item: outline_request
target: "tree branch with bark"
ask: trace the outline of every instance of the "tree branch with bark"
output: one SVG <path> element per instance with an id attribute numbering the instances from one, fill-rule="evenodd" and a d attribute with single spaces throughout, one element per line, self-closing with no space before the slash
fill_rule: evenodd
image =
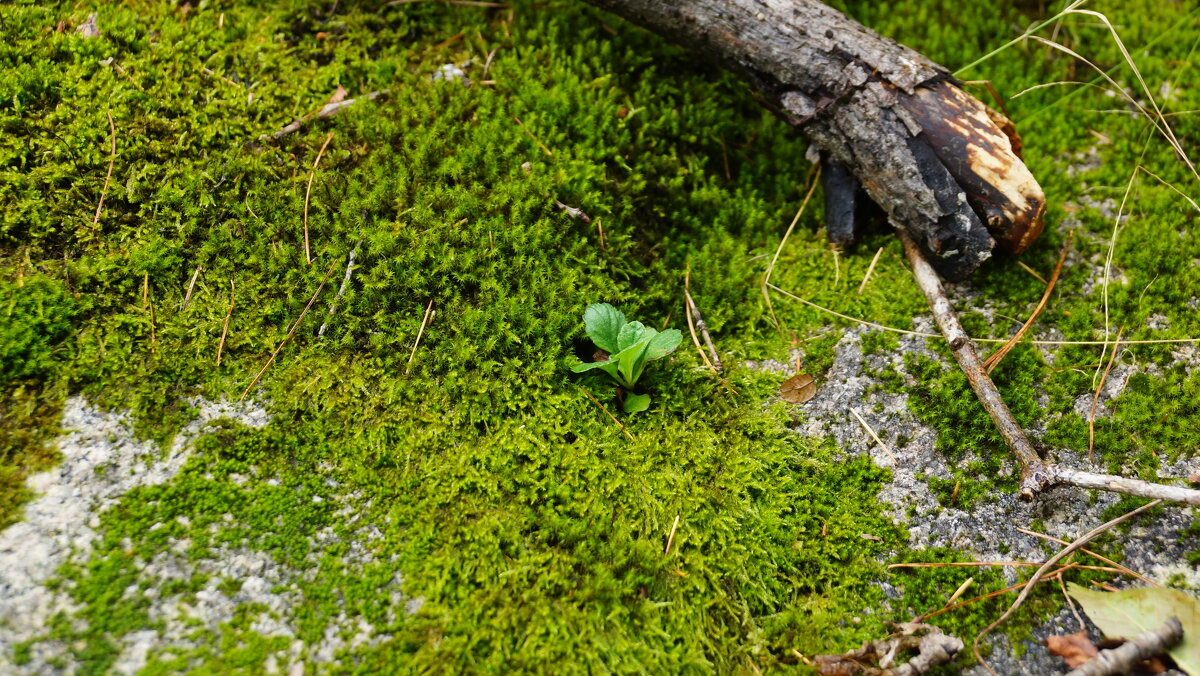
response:
<path id="1" fill-rule="evenodd" d="M 1041 234 L 1046 197 L 1020 157 L 1021 143 L 1011 122 L 963 90 L 948 70 L 920 54 L 861 25 L 815 0 L 588 0 L 733 69 L 754 88 L 763 104 L 809 137 L 823 165 L 828 237 L 833 244 L 845 245 L 857 238 L 860 212 L 868 206 L 861 192 L 883 210 L 903 241 L 913 272 L 958 363 L 1021 466 L 1021 499 L 1030 500 L 1050 486 L 1063 484 L 1200 505 L 1200 491 L 1072 469 L 1045 462 L 1012 416 L 957 319 L 938 276 L 954 282 L 965 279 L 997 251 L 1018 254 Z"/>

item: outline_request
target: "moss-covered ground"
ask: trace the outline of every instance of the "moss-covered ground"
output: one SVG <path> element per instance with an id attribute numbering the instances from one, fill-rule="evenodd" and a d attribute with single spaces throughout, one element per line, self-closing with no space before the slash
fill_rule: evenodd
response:
<path id="1" fill-rule="evenodd" d="M 68 395 L 132 413 L 140 435 L 166 441 L 191 415 L 188 397 L 239 398 L 316 292 L 316 302 L 250 395 L 274 415 L 261 431 L 231 424 L 207 436 L 176 481 L 135 491 L 101 516 L 101 539 L 88 562 L 59 571 L 79 610 L 46 628 L 90 674 L 111 668 L 122 636 L 153 625 L 143 597 L 119 592 L 139 583 L 139 564 L 187 537 L 194 558 L 225 545 L 259 550 L 302 571 L 302 639 L 316 640 L 339 612 L 367 619 L 387 640 L 343 654 L 332 671 L 748 671 L 798 665 L 797 655 L 841 651 L 884 632 L 883 623 L 939 606 L 965 577 L 955 570 L 885 573 L 888 561 L 963 559 L 962 551 L 909 551 L 907 532 L 875 498 L 889 473 L 787 428 L 797 410 L 776 400 L 779 376 L 742 367 L 744 359 L 782 359 L 796 345 L 819 377 L 846 323 L 776 295 L 777 330 L 757 285 L 805 191 L 805 140 L 761 109 L 739 81 L 643 31 L 588 6 L 559 2 L 493 8 L 414 2 L 26 3 L 0 5 L 0 526 L 19 518 L 27 475 L 54 465 L 59 416 Z M 1067 340 L 1095 341 L 1123 327 L 1122 340 L 1200 337 L 1197 210 L 1168 185 L 1142 173 L 1128 195 L 1105 307 L 1100 276 L 1114 222 L 1088 203 L 1120 203 L 1137 164 L 1190 195 L 1200 184 L 1146 120 L 1096 87 L 1051 86 L 1006 102 L 1025 140 L 1026 158 L 1050 198 L 1047 232 L 1023 260 L 1048 275 L 1072 218 L 1080 223 L 1074 255 L 1040 324 Z M 1152 477 L 1161 458 L 1189 458 L 1199 447 L 1200 372 L 1178 365 L 1181 344 L 1126 344 L 1117 362 L 1144 366 L 1095 427 L 1097 454 L 1110 469 Z M 708 374 L 690 347 L 649 368 L 652 410 L 627 418 L 600 376 L 572 377 L 585 305 L 604 300 L 649 325 L 684 328 L 682 282 L 689 270 L 692 292 L 723 355 L 733 392 Z M 825 247 L 815 204 L 781 254 L 772 282 L 828 308 L 903 329 L 924 309 L 893 238 L 881 234 L 840 255 Z M 951 68 L 966 64 L 1058 9 L 1035 2 L 834 3 Z M 1197 136 L 1199 10 L 1194 4 L 1140 0 L 1094 4 L 1112 18 L 1185 147 Z M 1093 390 L 1099 345 L 1055 346 L 1052 363 L 1026 343 L 1001 364 L 996 379 L 1022 423 L 1046 422 L 1048 446 L 1087 448 L 1088 424 L 1072 412 L 1076 397 Z M 916 414 L 942 432 L 941 450 L 995 459 L 957 477 L 955 500 L 986 500 L 1005 448 L 956 371 L 914 360 Z M 150 674 L 192 667 L 204 673 L 258 672 L 281 639 L 256 636 L 249 607 L 219 635 L 199 636 L 193 654 L 151 655 Z M 1042 294 L 1041 282 L 1002 257 L 970 283 L 983 312 L 962 309 L 974 335 L 1006 338 Z M 1037 84 L 1095 77 L 1084 62 L 1027 41 L 962 75 L 990 79 L 1005 97 Z M 1063 20 L 1053 34 L 1144 97 L 1110 37 L 1093 17 Z M 315 533 L 330 527 L 348 542 L 364 522 L 381 530 L 372 564 L 351 565 L 339 543 L 314 552 Z M 278 139 L 259 139 L 322 107 L 340 86 L 363 101 Z M 376 590 L 402 570 L 404 593 L 426 599 L 417 614 L 394 614 Z M 946 629 L 969 635 L 995 616 L 999 601 L 943 616 Z M 463 64 L 471 85 L 430 78 L 445 63 Z M 357 264 L 332 317 L 328 311 L 352 250 Z M 885 250 L 864 293 L 855 293 L 876 248 Z M 626 435 L 583 391 L 584 387 L 624 421 Z M 100 37 L 76 32 L 94 11 Z M 981 572 L 977 584 L 1003 587 L 999 574 Z M 332 506 L 350 500 L 356 528 Z M 590 224 L 556 207 L 555 201 L 584 210 Z M 1099 165 L 1068 173 L 1090 151 Z M 884 578 L 904 595 L 885 601 Z M 1052 594 L 1032 611 L 1058 606 Z"/>

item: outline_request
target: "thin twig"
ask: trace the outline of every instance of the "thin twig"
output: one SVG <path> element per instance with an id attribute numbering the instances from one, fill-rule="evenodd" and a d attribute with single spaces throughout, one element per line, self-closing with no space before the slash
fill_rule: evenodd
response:
<path id="1" fill-rule="evenodd" d="M 409 375 L 414 358 L 425 329 L 432 316 L 432 312 L 433 299 L 431 298 L 429 302 L 423 318 L 415 341 L 406 366 L 405 375 Z"/>
<path id="2" fill-rule="evenodd" d="M 185 311 L 189 305 L 198 276 L 203 269 L 202 266 L 197 266 L 190 281 L 183 300 L 180 311 Z"/>
<path id="3" fill-rule="evenodd" d="M 978 399 L 991 418 L 1020 465 L 1022 481 L 1019 494 L 1022 500 L 1029 501 L 1052 485 L 1065 484 L 1087 489 L 1100 489 L 1134 496 L 1200 505 L 1200 491 L 1111 475 L 1086 472 L 1044 462 L 1039 456 L 1023 430 L 1012 415 L 979 359 L 971 341 L 964 331 L 936 273 L 913 241 L 903 230 L 896 229 L 913 269 L 914 278 L 925 296 L 956 361 L 962 369 Z"/>
<path id="4" fill-rule="evenodd" d="M 1183 638 L 1183 628 L 1179 618 L 1172 616 L 1161 627 L 1146 632 L 1127 641 L 1119 647 L 1100 651 L 1097 655 L 1067 674 L 1067 676 L 1108 676 L 1133 673 L 1137 664 L 1146 659 L 1166 652 Z"/>
<path id="5" fill-rule="evenodd" d="M 306 189 L 303 218 L 304 247 L 306 260 L 308 264 L 312 264 L 309 241 L 308 216 L 311 188 L 314 180 L 317 167 L 328 145 L 334 136 L 334 132 L 330 132 L 322 145 L 314 162 L 307 185 Z"/>
<path id="6" fill-rule="evenodd" d="M 216 365 L 219 367 L 221 363 L 223 347 L 225 343 L 230 320 L 234 306 L 235 296 L 234 280 L 230 279 L 231 292 L 230 301 L 226 316 L 224 320 L 222 332 L 217 351 Z"/>
<path id="7" fill-rule="evenodd" d="M 585 388 L 583 386 L 579 386 L 586 396 L 609 417 L 632 442 L 634 439 L 633 435 L 626 429 L 624 424 L 612 414 L 608 410 L 600 401 Z"/>
<path id="8" fill-rule="evenodd" d="M 1082 548 L 1078 551 L 1111 566 L 1125 574 L 1140 580 L 1151 586 L 1162 587 L 1162 585 L 1125 566 L 1086 548 Z M 1027 529 L 1017 527 L 1016 530 L 1021 533 L 1051 541 L 1065 546 L 1070 543 L 1064 540 L 1050 535 Z"/>
<path id="9" fill-rule="evenodd" d="M 876 443 L 882 448 L 892 461 L 894 466 L 898 465 L 897 459 L 893 454 L 888 446 L 882 440 L 858 412 L 855 408 L 851 407 L 849 410 L 860 423 Z"/>
<path id="10" fill-rule="evenodd" d="M 1095 437 L 1095 431 L 1094 427 L 1096 408 L 1105 383 L 1119 350 L 1120 338 L 1123 331 L 1123 327 L 1119 328 L 1113 345 L 1113 349 L 1106 367 L 1096 388 L 1090 410 L 1088 420 L 1089 435 L 1088 456 L 1089 463 L 1093 458 L 1093 453 Z"/>
<path id="11" fill-rule="evenodd" d="M 907 568 L 969 567 L 1039 567 L 1041 562 L 1015 561 L 993 561 L 981 562 L 970 561 L 966 562 L 937 562 L 905 563 L 889 564 L 886 569 Z M 1140 577 L 1123 567 L 1097 566 L 1074 564 L 1074 568 L 1099 572 L 1120 573 L 1129 573 L 1136 577 Z M 1065 545 L 1070 543 L 1061 542 Z"/>
<path id="12" fill-rule="evenodd" d="M 1045 287 L 1042 297 L 1029 318 L 1009 341 L 996 350 L 984 363 L 986 371 L 990 374 L 1000 362 L 1020 341 L 1031 328 L 1046 306 L 1058 279 L 1072 242 L 1074 231 L 1070 232 L 1061 250 L 1059 257 L 1051 276 Z"/>
<path id="13" fill-rule="evenodd" d="M 897 230 L 913 269 L 914 277 L 926 297 L 938 325 L 948 342 L 952 354 L 964 372 L 978 399 L 1019 461 L 1022 477 L 1021 498 L 1031 501 L 1044 484 L 1045 465 L 1013 416 L 979 360 L 971 341 L 963 329 L 942 287 L 940 280 L 915 243 L 902 229 Z"/>
<path id="14" fill-rule="evenodd" d="M 858 290 L 858 295 L 862 295 L 869 280 L 884 250 L 884 247 L 880 247 L 873 257 L 870 263 Z"/>
<path id="15" fill-rule="evenodd" d="M 116 157 L 116 149 L 115 126 L 111 113 L 111 111 L 107 111 L 107 118 L 110 125 L 110 134 L 111 146 L 110 161 L 107 172 L 106 177 L 98 203 L 93 222 L 93 230 L 97 227 L 102 210 L 103 205 L 108 189 Z"/>
<path id="16" fill-rule="evenodd" d="M 680 515 L 676 515 L 668 537 L 665 549 L 663 554 L 669 554 L 680 519 Z"/>
<path id="17" fill-rule="evenodd" d="M 685 275 L 685 298 L 688 308 L 694 319 L 695 323 L 695 327 L 700 333 L 703 339 L 711 357 L 711 365 L 717 373 L 721 373 L 723 368 L 714 344 L 709 333 L 707 326 L 694 300 L 690 294 L 690 269 Z"/>
<path id="18" fill-rule="evenodd" d="M 318 287 L 294 322 L 293 322 L 284 338 L 275 349 L 267 361 L 241 395 L 239 401 L 244 400 L 272 364 L 285 345 L 292 339 L 296 330 L 316 300 L 326 284 L 336 265 L 336 260 L 329 267 Z"/>
<path id="19" fill-rule="evenodd" d="M 363 100 L 373 100 L 379 97 L 384 91 L 375 91 L 353 99 L 346 99 L 339 102 L 327 103 L 315 113 L 310 113 L 296 120 L 271 134 L 261 134 L 257 140 L 277 140 L 287 135 L 299 131 L 311 119 L 323 119 L 335 116 L 357 102 Z"/>
<path id="20" fill-rule="evenodd" d="M 338 303 L 344 295 L 352 274 L 359 245 L 357 243 L 349 254 L 345 275 L 336 295 L 331 304 L 327 314 L 327 320 L 320 327 L 318 333 L 318 337 L 323 337 L 327 328 L 328 319 L 333 317 L 336 312 Z"/>
<path id="21" fill-rule="evenodd" d="M 1118 525 L 1160 504 L 1163 500 L 1155 500 L 1116 518 L 1111 520 L 1093 529 L 1064 548 L 1050 558 L 1035 572 L 1017 598 L 1006 612 L 986 628 L 976 637 L 972 644 L 973 653 L 979 663 L 983 665 L 993 676 L 997 676 L 995 671 L 981 656 L 979 650 L 980 641 L 1015 612 L 1022 604 L 1039 579 L 1056 563 L 1092 540 Z"/>

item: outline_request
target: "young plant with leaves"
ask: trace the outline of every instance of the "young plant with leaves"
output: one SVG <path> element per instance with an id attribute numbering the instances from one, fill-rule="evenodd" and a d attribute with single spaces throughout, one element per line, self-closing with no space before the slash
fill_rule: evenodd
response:
<path id="1" fill-rule="evenodd" d="M 609 353 L 606 360 L 578 364 L 571 368 L 576 374 L 598 368 L 611 376 L 625 391 L 623 408 L 628 414 L 646 410 L 650 403 L 650 396 L 646 394 L 636 394 L 632 391 L 641 375 L 647 362 L 664 357 L 674 351 L 682 340 L 682 333 L 674 328 L 660 332 L 639 322 L 628 322 L 624 314 L 609 304 L 597 303 L 587 307 L 583 316 L 587 335 L 599 349 Z"/>

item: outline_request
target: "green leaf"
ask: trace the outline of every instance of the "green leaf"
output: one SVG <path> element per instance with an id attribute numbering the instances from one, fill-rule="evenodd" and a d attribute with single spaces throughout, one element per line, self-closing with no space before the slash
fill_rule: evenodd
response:
<path id="1" fill-rule="evenodd" d="M 574 365 L 571 370 L 576 373 L 583 373 L 597 368 L 602 370 L 607 373 L 619 382 L 620 380 L 618 373 L 618 362 L 611 360 L 583 363 Z"/>
<path id="2" fill-rule="evenodd" d="M 623 350 L 616 357 L 623 380 L 622 384 L 627 387 L 633 387 L 640 375 L 645 362 L 644 355 L 652 337 L 645 337 L 640 341 Z"/>
<path id="3" fill-rule="evenodd" d="M 1200 600 L 1182 591 L 1170 589 L 1149 587 L 1129 589 L 1117 592 L 1102 592 L 1089 590 L 1071 582 L 1068 586 L 1068 593 L 1079 602 L 1091 620 L 1110 638 L 1132 639 L 1148 631 L 1160 629 L 1171 616 L 1177 617 L 1183 626 L 1183 640 L 1168 652 L 1179 667 L 1193 676 L 1200 676 Z"/>
<path id="4" fill-rule="evenodd" d="M 625 315 L 611 305 L 604 303 L 598 303 L 587 306 L 583 316 L 587 334 L 598 348 L 611 353 L 618 352 L 618 336 L 622 328 L 626 323 Z"/>
<path id="5" fill-rule="evenodd" d="M 651 398 L 648 394 L 637 394 L 627 393 L 624 402 L 624 411 L 630 414 L 643 411 L 649 408 Z"/>
<path id="6" fill-rule="evenodd" d="M 621 327 L 617 340 L 618 351 L 622 351 L 647 338 L 651 337 L 657 333 L 654 329 L 646 327 L 641 323 L 636 322 L 630 322 Z"/>
<path id="7" fill-rule="evenodd" d="M 647 361 L 658 359 L 674 351 L 682 341 L 682 335 L 680 331 L 675 329 L 670 329 L 653 336 L 650 341 L 646 356 Z"/>

